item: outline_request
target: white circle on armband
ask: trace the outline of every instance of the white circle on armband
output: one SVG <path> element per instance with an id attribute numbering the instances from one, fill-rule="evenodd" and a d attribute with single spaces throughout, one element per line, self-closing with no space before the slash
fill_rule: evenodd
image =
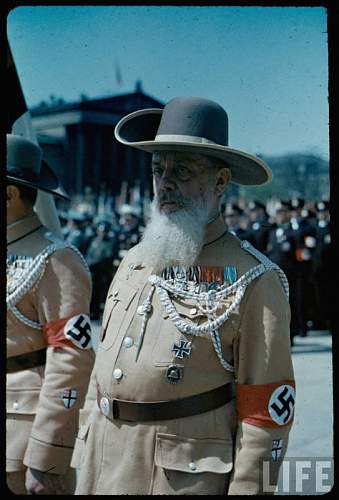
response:
<path id="1" fill-rule="evenodd" d="M 295 401 L 295 390 L 293 386 L 286 384 L 284 384 L 275 389 L 272 394 L 268 406 L 268 410 L 272 420 L 279 425 L 285 425 L 292 419 L 294 411 Z"/>
<path id="2" fill-rule="evenodd" d="M 64 327 L 64 336 L 69 340 L 77 347 L 83 349 L 88 349 L 92 348 L 92 336 L 90 318 L 84 314 L 80 314 L 69 319 Z"/>

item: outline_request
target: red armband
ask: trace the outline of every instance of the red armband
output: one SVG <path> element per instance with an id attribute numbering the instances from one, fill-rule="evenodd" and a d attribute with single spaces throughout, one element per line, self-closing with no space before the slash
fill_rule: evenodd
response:
<path id="1" fill-rule="evenodd" d="M 81 313 L 80 315 L 72 316 L 65 318 L 51 321 L 44 325 L 43 332 L 45 338 L 48 345 L 54 347 L 62 347 L 69 346 L 74 347 L 74 345 L 79 348 L 84 349 L 92 348 L 91 328 L 89 316 Z"/>
<path id="2" fill-rule="evenodd" d="M 295 401 L 295 382 L 291 380 L 267 384 L 237 384 L 237 408 L 238 416 L 240 420 L 253 425 L 261 427 L 276 428 L 287 425 L 293 420 Z"/>

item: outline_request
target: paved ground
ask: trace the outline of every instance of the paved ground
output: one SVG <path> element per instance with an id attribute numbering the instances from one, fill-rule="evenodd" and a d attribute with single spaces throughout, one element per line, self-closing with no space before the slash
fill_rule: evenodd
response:
<path id="1" fill-rule="evenodd" d="M 290 434 L 289 445 L 286 458 L 326 458 L 333 457 L 333 436 L 332 361 L 332 335 L 327 331 L 310 331 L 306 337 L 295 337 L 295 346 L 291 349 L 297 389 L 297 400 L 294 423 Z M 292 494 L 296 487 L 294 473 L 296 469 L 294 462 L 290 462 L 290 477 L 288 483 L 284 477 L 281 469 L 281 484 L 278 493 L 286 495 Z M 312 461 L 309 480 L 305 479 L 302 483 L 302 491 L 298 490 L 300 495 L 314 495 L 319 493 L 315 484 L 315 462 Z M 95 339 L 94 344 L 96 348 L 99 329 L 99 322 L 94 322 Z M 283 478 L 285 482 L 285 489 L 290 491 L 283 491 Z M 306 468 L 303 473 L 309 473 Z M 324 481 L 325 485 L 329 482 Z M 328 472 L 327 468 L 324 473 Z"/>
<path id="2" fill-rule="evenodd" d="M 286 456 L 295 458 L 306 457 L 324 458 L 333 457 L 333 400 L 332 377 L 332 335 L 327 331 L 310 331 L 306 337 L 295 337 L 295 346 L 291 349 L 297 389 L 296 406 L 294 424 L 291 431 L 288 450 Z M 320 494 L 317 486 L 311 476 L 310 480 L 304 479 L 302 491 L 298 494 L 309 495 Z M 314 477 L 314 467 L 316 462 L 312 460 L 310 469 L 303 471 Z M 291 470 L 291 490 L 295 491 L 293 472 Z M 291 494 L 287 492 L 280 491 L 280 494 Z M 281 479 L 283 474 L 282 470 Z"/>
<path id="3" fill-rule="evenodd" d="M 333 425 L 332 376 L 332 338 L 329 332 L 309 332 L 308 337 L 296 337 L 296 344 L 292 349 L 292 356 L 297 388 L 297 401 L 294 425 L 291 432 L 288 455 L 296 457 L 323 457 L 332 455 L 332 429 Z"/>

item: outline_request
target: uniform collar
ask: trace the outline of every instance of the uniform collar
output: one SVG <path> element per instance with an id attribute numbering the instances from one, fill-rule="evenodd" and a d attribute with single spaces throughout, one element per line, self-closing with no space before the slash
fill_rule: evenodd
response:
<path id="1" fill-rule="evenodd" d="M 221 215 L 219 215 L 219 217 L 206 226 L 204 240 L 204 245 L 206 245 L 210 244 L 217 239 L 219 239 L 227 231 L 227 227 Z"/>
<path id="2" fill-rule="evenodd" d="M 17 239 L 22 237 L 29 233 L 40 226 L 41 226 L 41 222 L 36 214 L 25 217 L 7 226 L 7 244 L 11 243 Z"/>

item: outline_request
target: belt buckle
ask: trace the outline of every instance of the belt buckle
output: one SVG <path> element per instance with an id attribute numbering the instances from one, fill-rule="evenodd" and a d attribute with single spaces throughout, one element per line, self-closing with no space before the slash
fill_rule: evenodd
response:
<path id="1" fill-rule="evenodd" d="M 119 417 L 119 410 L 118 401 L 114 399 L 112 401 L 112 413 L 113 419 L 118 419 Z"/>

